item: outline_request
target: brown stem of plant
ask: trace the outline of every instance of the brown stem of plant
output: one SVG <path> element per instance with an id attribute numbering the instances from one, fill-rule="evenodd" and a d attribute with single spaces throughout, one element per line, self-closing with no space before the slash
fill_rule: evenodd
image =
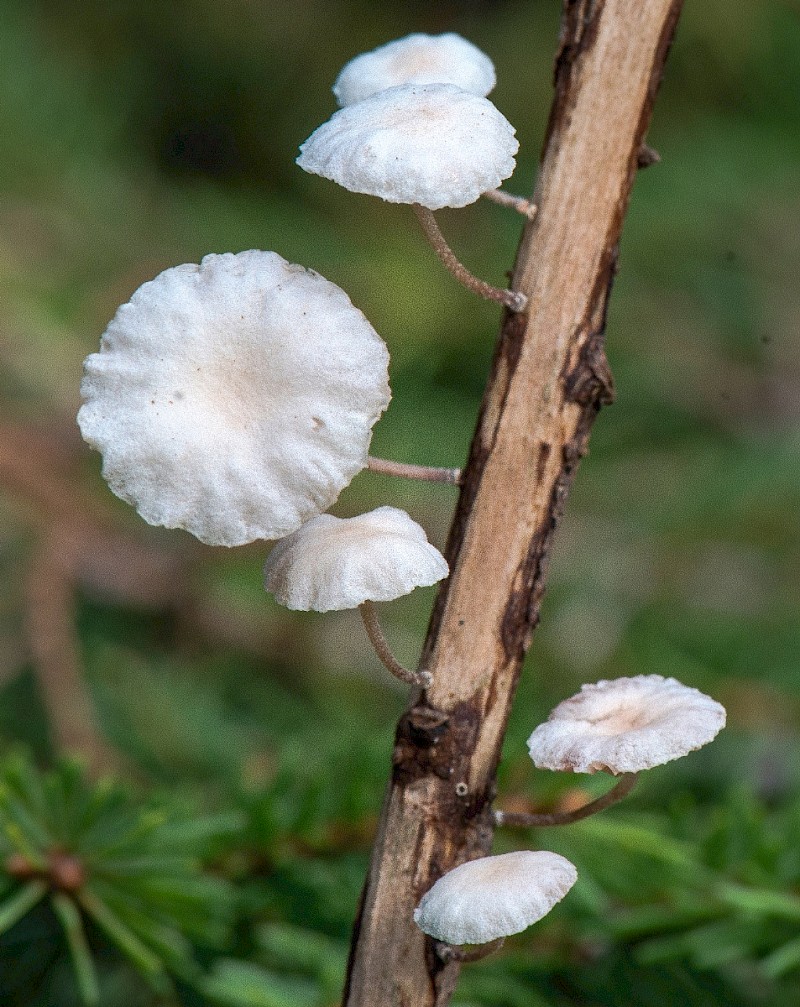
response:
<path id="1" fill-rule="evenodd" d="M 461 469 L 419 465 L 378 458 L 374 456 L 368 456 L 367 468 L 374 473 L 423 481 L 439 482 L 457 486 L 461 480 Z"/>
<path id="2" fill-rule="evenodd" d="M 74 615 L 74 584 L 72 576 L 74 541 L 68 532 L 53 531 L 43 536 L 30 563 L 27 579 L 27 627 L 32 658 L 41 698 L 45 707 L 56 750 L 60 753 L 80 754 L 87 762 L 90 773 L 107 772 L 119 766 L 119 758 L 103 737 L 97 725 L 94 706 L 83 676 Z"/>
<path id="3" fill-rule="evenodd" d="M 382 631 L 374 604 L 370 601 L 366 601 L 359 606 L 359 610 L 371 643 L 378 657 L 390 673 L 405 683 L 427 688 L 432 684 L 432 677 L 428 671 L 413 671 L 406 668 L 396 660 Z"/>
<path id="4" fill-rule="evenodd" d="M 499 205 L 512 209 L 531 220 L 534 218 L 537 211 L 536 205 L 530 199 L 509 193 L 501 189 L 495 189 L 483 193 L 483 197 Z"/>
<path id="5" fill-rule="evenodd" d="M 427 239 L 445 268 L 461 283 L 481 297 L 503 304 L 512 312 L 523 312 L 527 305 L 527 297 L 519 291 L 498 288 L 491 285 L 475 276 L 459 261 L 446 241 L 431 210 L 418 204 L 411 204 Z"/>
<path id="6" fill-rule="evenodd" d="M 492 813 L 495 826 L 545 827 L 570 824 L 584 819 L 609 807 L 622 800 L 633 790 L 638 778 L 638 773 L 623 773 L 618 782 L 611 790 L 592 801 L 574 810 L 562 812 L 540 813 L 507 812 L 502 810 L 496 810 Z"/>
<path id="7" fill-rule="evenodd" d="M 598 410 L 613 399 L 613 384 L 604 349 L 605 319 L 623 221 L 660 78 L 681 7 L 681 0 L 569 0 L 564 5 L 555 76 L 555 92 L 534 200 L 539 209 L 535 219 L 525 224 L 511 286 L 529 296 L 529 313 L 505 316 L 475 433 L 446 552 L 452 574 L 440 587 L 420 665 L 434 675 L 433 687 L 411 705 L 398 724 L 389 783 L 354 931 L 344 1002 L 347 1007 L 445 1007 L 458 979 L 459 962 L 442 963 L 413 922 L 413 911 L 422 896 L 445 871 L 490 852 L 496 769 L 521 665 L 538 621 L 553 537 Z M 453 780 L 466 782 L 466 797 L 455 796 Z"/>

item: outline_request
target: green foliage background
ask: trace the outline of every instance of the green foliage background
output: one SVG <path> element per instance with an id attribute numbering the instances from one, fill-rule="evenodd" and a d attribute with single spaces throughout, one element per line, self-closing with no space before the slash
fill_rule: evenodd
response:
<path id="1" fill-rule="evenodd" d="M 102 930 L 86 923 L 105 1006 L 320 1007 L 338 1002 L 348 936 L 386 776 L 393 726 L 405 697 L 380 671 L 352 613 L 303 617 L 279 610 L 259 586 L 263 549 L 215 550 L 194 546 L 185 535 L 146 528 L 99 480 L 99 459 L 78 446 L 74 426 L 81 364 L 119 304 L 161 269 L 211 252 L 269 247 L 342 285 L 391 347 L 393 402 L 374 434 L 376 455 L 459 465 L 469 442 L 498 324 L 498 310 L 475 302 L 444 274 L 415 230 L 409 210 L 346 192 L 293 166 L 297 145 L 335 109 L 329 85 L 351 55 L 412 31 L 459 31 L 490 53 L 498 69 L 497 105 L 517 127 L 522 149 L 511 188 L 530 191 L 547 115 L 560 9 L 555 0 L 389 5 L 334 2 L 0 0 L 0 418 L 51 437 L 81 487 L 111 513 L 116 527 L 148 548 L 178 555 L 186 576 L 169 602 L 107 594 L 89 574 L 81 581 L 76 615 L 83 667 L 105 734 L 122 754 L 124 787 L 133 808 L 155 801 L 188 819 L 230 812 L 239 825 L 185 850 L 223 889 L 228 923 L 213 937 L 184 928 L 198 971 L 155 993 Z M 533 843 L 570 855 L 581 876 L 569 898 L 501 955 L 466 970 L 456 998 L 460 1007 L 793 1005 L 800 999 L 800 622 L 800 426 L 800 7 L 795 0 L 688 0 L 649 135 L 663 160 L 637 179 L 608 324 L 608 349 L 618 388 L 617 403 L 601 414 L 558 537 L 544 610 L 514 710 L 500 781 L 502 799 L 547 804 L 577 784 L 532 770 L 523 740 L 553 705 L 585 681 L 642 673 L 672 675 L 726 702 L 730 726 L 711 748 L 652 773 L 625 806 L 556 834 L 498 836 L 498 849 Z M 0 464 L 0 742 L 7 757 L 22 743 L 42 767 L 56 757 L 25 635 L 24 575 L 43 527 L 25 493 Z M 0 947 L 0 1003 L 65 1007 L 80 1001 L 54 911 L 43 902 L 4 934 Z M 499 283 L 513 259 L 520 220 L 493 205 L 442 214 L 445 230 L 474 271 Z M 335 510 L 345 515 L 386 502 L 407 508 L 442 546 L 453 505 L 452 490 L 396 483 L 364 473 L 343 495 Z M 415 660 L 433 593 L 422 591 L 386 609 L 386 627 L 401 658 Z M 86 567 L 100 561 L 87 540 Z"/>

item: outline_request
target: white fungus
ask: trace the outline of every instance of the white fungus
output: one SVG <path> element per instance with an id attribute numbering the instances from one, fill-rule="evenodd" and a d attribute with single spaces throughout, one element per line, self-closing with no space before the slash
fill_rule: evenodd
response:
<path id="1" fill-rule="evenodd" d="M 450 84 L 396 86 L 339 110 L 301 145 L 297 164 L 304 170 L 331 179 L 351 191 L 370 194 L 390 202 L 418 204 L 429 209 L 464 206 L 477 200 L 483 193 L 497 188 L 514 170 L 518 146 L 512 126 L 490 101 Z"/>
<path id="2" fill-rule="evenodd" d="M 497 82 L 494 67 L 490 58 L 469 41 L 454 33 L 446 33 L 437 36 L 415 33 L 381 46 L 372 51 L 358 55 L 343 67 L 333 87 L 333 91 L 339 105 L 346 106 L 365 99 L 375 93 L 404 84 L 450 83 L 481 97 L 490 93 Z"/>
<path id="3" fill-rule="evenodd" d="M 100 351 L 87 357 L 78 422 L 85 440 L 103 454 L 103 474 L 114 493 L 131 503 L 150 524 L 184 528 L 206 543 L 229 546 L 284 536 L 334 502 L 339 493 L 366 464 L 372 426 L 389 403 L 388 353 L 382 340 L 341 289 L 312 271 L 285 261 L 276 252 L 254 251 L 206 256 L 201 263 L 172 267 L 138 289 L 127 304 L 121 306 L 103 336 Z"/>
<path id="4" fill-rule="evenodd" d="M 368 601 L 389 601 L 409 593 L 417 587 L 432 585 L 448 575 L 448 566 L 440 552 L 427 541 L 424 530 L 403 511 L 392 507 L 384 506 L 368 513 L 344 520 L 325 513 L 306 523 L 292 535 L 276 544 L 267 560 L 264 571 L 266 589 L 274 594 L 279 603 L 291 609 L 321 612 L 356 608 Z"/>
<path id="5" fill-rule="evenodd" d="M 606 771 L 615 775 L 641 771 L 681 757 L 711 741 L 725 724 L 726 715 L 724 707 L 696 689 L 683 685 L 673 678 L 649 675 L 600 682 L 583 686 L 578 694 L 560 703 L 551 713 L 547 722 L 537 727 L 528 740 L 529 753 L 538 768 L 587 773 Z"/>
<path id="6" fill-rule="evenodd" d="M 483 858 L 462 864 L 441 877 L 423 897 L 414 913 L 414 920 L 423 932 L 441 941 L 454 945 L 485 943 L 520 932 L 543 917 L 562 899 L 577 880 L 577 872 L 573 864 L 560 855 L 551 852 L 519 851 Z"/>

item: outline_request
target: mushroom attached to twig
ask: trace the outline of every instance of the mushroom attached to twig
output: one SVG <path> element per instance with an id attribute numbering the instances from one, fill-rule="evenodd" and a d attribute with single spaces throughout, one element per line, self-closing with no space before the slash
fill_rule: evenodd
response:
<path id="1" fill-rule="evenodd" d="M 394 600 L 421 586 L 430 586 L 448 575 L 448 566 L 440 552 L 427 541 L 424 530 L 402 510 L 385 506 L 353 518 L 341 519 L 328 514 L 318 516 L 275 545 L 266 562 L 264 572 L 266 589 L 274 594 L 279 603 L 291 609 L 321 612 L 359 608 L 369 636 L 381 660 L 390 672 L 405 682 L 425 687 L 430 686 L 431 676 L 427 671 L 414 672 L 405 668 L 393 657 L 379 625 L 373 602 Z"/>
<path id="2" fill-rule="evenodd" d="M 571 811 L 536 814 L 494 811 L 495 824 L 530 826 L 560 825 L 580 820 L 619 801 L 632 790 L 639 772 L 684 756 L 710 742 L 725 725 L 726 713 L 723 706 L 695 688 L 685 686 L 673 678 L 648 675 L 606 680 L 582 686 L 579 693 L 556 706 L 545 723 L 538 726 L 528 740 L 529 753 L 537 768 L 584 773 L 607 772 L 620 778 L 613 789 L 588 804 Z"/>
<path id="3" fill-rule="evenodd" d="M 313 271 L 289 263 L 274 252 L 255 251 L 207 256 L 199 263 L 172 267 L 141 287 L 117 313 L 103 336 L 100 352 L 87 357 L 78 422 L 85 440 L 103 454 L 103 474 L 114 493 L 131 503 L 150 524 L 184 528 L 206 543 L 229 546 L 285 536 L 332 504 L 341 491 L 366 464 L 373 426 L 390 401 L 387 347 L 341 289 Z"/>
<path id="4" fill-rule="evenodd" d="M 437 83 L 424 85 L 406 84 L 384 90 L 339 110 L 301 145 L 297 164 L 306 171 L 332 180 L 351 191 L 373 195 L 389 202 L 411 204 L 427 237 L 443 264 L 463 283 L 479 295 L 502 303 L 515 312 L 524 310 L 527 300 L 521 292 L 496 288 L 475 277 L 459 262 L 442 235 L 431 211 L 444 207 L 464 207 L 498 185 L 513 173 L 518 145 L 513 127 L 489 100 L 450 84 Z"/>
<path id="5" fill-rule="evenodd" d="M 442 876 L 423 897 L 414 913 L 414 920 L 424 932 L 447 945 L 488 944 L 522 931 L 545 916 L 562 899 L 577 880 L 577 872 L 573 864 L 558 854 L 545 851 L 519 851 L 486 857 L 462 864 Z"/>

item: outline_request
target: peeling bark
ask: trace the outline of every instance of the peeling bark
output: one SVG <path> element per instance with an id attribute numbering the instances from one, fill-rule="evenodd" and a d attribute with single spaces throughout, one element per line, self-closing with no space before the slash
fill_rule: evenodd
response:
<path id="1" fill-rule="evenodd" d="M 459 863 L 489 853 L 493 829 L 490 809 L 502 739 L 522 662 L 538 620 L 552 540 L 599 408 L 613 400 L 613 382 L 603 349 L 606 310 L 616 268 L 620 234 L 663 66 L 681 7 L 681 0 L 565 0 L 555 71 L 555 88 L 540 175 L 533 198 L 539 212 L 524 228 L 512 285 L 529 297 L 528 313 L 504 318 L 447 547 L 451 575 L 439 591 L 420 665 L 434 674 L 434 686 L 416 699 L 398 724 L 391 777 L 354 933 L 345 998 L 348 1007 L 445 1007 L 454 988 L 460 963 L 440 961 L 433 943 L 412 924 L 412 910 L 437 878 Z"/>

